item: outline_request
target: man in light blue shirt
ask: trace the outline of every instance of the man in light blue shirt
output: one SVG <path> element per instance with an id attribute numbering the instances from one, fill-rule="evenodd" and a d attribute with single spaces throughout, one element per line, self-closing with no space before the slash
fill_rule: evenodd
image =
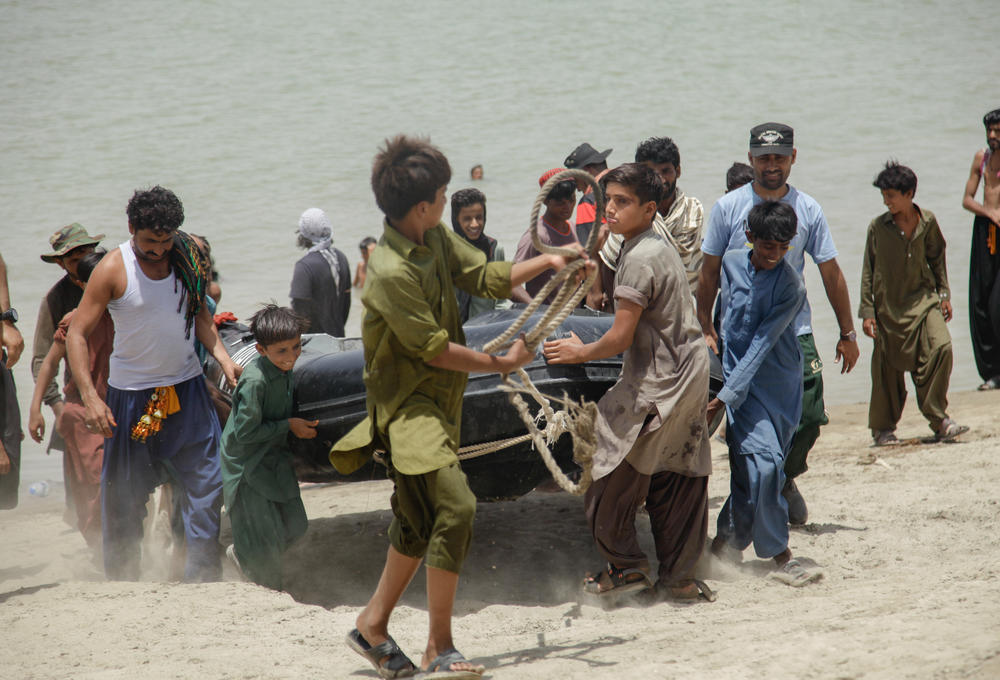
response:
<path id="1" fill-rule="evenodd" d="M 843 358 L 842 372 L 849 372 L 857 362 L 859 355 L 846 282 L 836 259 L 837 253 L 822 209 L 813 198 L 789 185 L 787 180 L 796 156 L 792 127 L 779 123 L 765 123 L 751 129 L 748 159 L 754 171 L 754 181 L 723 196 L 712 209 L 702 245 L 703 259 L 697 293 L 698 317 L 708 344 L 718 353 L 718 336 L 712 324 L 712 309 L 719 283 L 722 256 L 729 250 L 746 248 L 747 215 L 753 206 L 768 200 L 780 201 L 793 206 L 799 225 L 786 258 L 800 275 L 804 275 L 805 255 L 809 254 L 817 265 L 830 303 L 838 320 L 840 335 L 836 348 L 836 363 Z M 807 299 L 793 322 L 803 354 L 803 394 L 801 418 L 785 462 L 786 483 L 782 492 L 789 503 L 789 522 L 803 525 L 807 519 L 807 509 L 793 479 L 807 470 L 806 457 L 819 435 L 819 427 L 827 423 L 823 401 L 822 366 L 812 334 L 810 305 Z"/>

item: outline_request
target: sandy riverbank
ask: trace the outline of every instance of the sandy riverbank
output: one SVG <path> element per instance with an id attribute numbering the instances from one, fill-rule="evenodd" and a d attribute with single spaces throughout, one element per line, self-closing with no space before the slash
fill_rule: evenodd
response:
<path id="1" fill-rule="evenodd" d="M 835 407 L 799 485 L 810 506 L 810 524 L 792 534 L 793 551 L 824 566 L 827 577 L 812 588 L 792 589 L 765 578 L 766 565 L 746 554 L 748 564 L 739 570 L 703 559 L 702 574 L 718 594 L 718 602 L 603 611 L 576 601 L 580 575 L 601 563 L 589 542 L 578 499 L 562 493 L 534 493 L 515 502 L 480 505 L 474 543 L 457 599 L 456 642 L 466 655 L 486 665 L 489 678 L 1000 678 L 1000 393 L 952 395 L 952 415 L 972 428 L 959 443 L 870 449 L 864 404 Z M 289 593 L 277 593 L 235 580 L 198 586 L 163 582 L 107 583 L 89 562 L 83 539 L 63 523 L 59 493 L 44 499 L 24 497 L 20 509 L 0 513 L 0 622 L 6 652 L 0 675 L 6 678 L 376 678 L 375 672 L 341 642 L 376 582 L 386 546 L 389 488 L 386 481 L 306 488 L 303 495 L 311 521 L 309 533 L 291 552 L 286 579 Z M 426 626 L 422 570 L 393 620 L 392 634 L 413 657 L 420 657 Z M 710 484 L 712 527 L 729 485 L 723 445 L 712 442 L 716 472 Z M 899 430 L 901 436 L 924 436 L 927 428 L 911 402 Z"/>

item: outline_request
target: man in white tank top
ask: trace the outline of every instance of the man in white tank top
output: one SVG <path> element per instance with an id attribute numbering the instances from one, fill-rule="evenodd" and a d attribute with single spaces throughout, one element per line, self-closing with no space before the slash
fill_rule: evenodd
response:
<path id="1" fill-rule="evenodd" d="M 140 577 L 140 546 L 146 499 L 155 486 L 171 478 L 183 492 L 182 512 L 187 546 L 185 581 L 219 580 L 221 573 L 218 541 L 221 488 L 219 453 L 220 428 L 195 351 L 191 331 L 220 365 L 233 387 L 241 369 L 230 360 L 204 301 L 210 270 L 208 260 L 188 235 L 178 229 L 184 218 L 182 204 L 171 191 L 158 186 L 134 194 L 127 207 L 131 239 L 108 254 L 94 271 L 70 327 L 66 342 L 70 365 L 85 403 L 87 428 L 106 437 L 101 489 L 105 575 L 114 580 L 134 580 Z M 89 375 L 87 339 L 106 308 L 116 325 L 106 403 L 100 399 Z"/>

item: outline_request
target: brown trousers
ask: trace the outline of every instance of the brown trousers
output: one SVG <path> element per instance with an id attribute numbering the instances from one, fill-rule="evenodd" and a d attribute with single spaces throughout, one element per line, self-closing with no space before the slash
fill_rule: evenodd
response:
<path id="1" fill-rule="evenodd" d="M 689 477 L 668 471 L 647 476 L 638 472 L 625 460 L 616 469 L 590 486 L 585 495 L 586 516 L 598 549 L 605 558 L 617 568 L 648 567 L 648 561 L 638 542 L 635 527 L 635 517 L 639 504 L 644 501 L 649 516 L 659 567 L 658 574 L 661 582 L 667 585 L 683 585 L 691 579 L 707 538 L 708 520 L 708 477 Z"/>
<path id="2" fill-rule="evenodd" d="M 103 461 L 104 438 L 99 434 L 92 433 L 86 427 L 86 409 L 80 404 L 67 400 L 61 417 L 55 425 L 64 438 L 66 445 L 64 470 L 77 513 L 77 526 L 90 547 L 96 547 L 100 545 L 102 530 L 100 492 L 100 484 Z"/>
<path id="3" fill-rule="evenodd" d="M 869 427 L 873 430 L 894 430 L 902 414 L 907 394 L 904 378 L 906 372 L 910 372 L 914 386 L 919 409 L 928 422 L 931 430 L 937 432 L 947 415 L 948 400 L 947 396 L 953 363 L 951 339 L 940 311 L 935 309 L 928 314 L 912 348 L 907 346 L 902 352 L 897 348 L 888 349 L 883 342 L 876 341 L 871 362 L 872 389 L 869 410 Z"/>

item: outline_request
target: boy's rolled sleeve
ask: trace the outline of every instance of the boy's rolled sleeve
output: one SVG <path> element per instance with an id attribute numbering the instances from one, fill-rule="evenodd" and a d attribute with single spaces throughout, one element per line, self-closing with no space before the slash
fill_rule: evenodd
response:
<path id="1" fill-rule="evenodd" d="M 618 272 L 613 297 L 634 303 L 644 309 L 648 307 L 655 290 L 655 275 L 649 267 L 644 265 L 634 265 L 626 257 Z"/>
<path id="2" fill-rule="evenodd" d="M 648 297 L 638 290 L 632 287 L 620 285 L 614 289 L 614 298 L 617 300 L 623 300 L 637 305 L 644 309 L 648 306 Z"/>
<path id="3" fill-rule="evenodd" d="M 438 323 L 418 281 L 411 276 L 400 275 L 380 278 L 374 277 L 365 292 L 366 304 L 379 312 L 399 344 L 405 352 L 426 362 L 441 353 L 448 346 L 449 334 Z"/>

